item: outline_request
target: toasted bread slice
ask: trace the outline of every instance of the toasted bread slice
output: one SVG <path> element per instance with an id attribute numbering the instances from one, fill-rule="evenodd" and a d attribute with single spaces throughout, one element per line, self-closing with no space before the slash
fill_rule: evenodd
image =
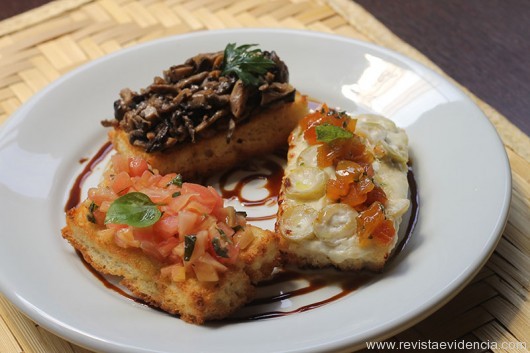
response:
<path id="1" fill-rule="evenodd" d="M 66 225 L 62 230 L 62 235 L 77 250 L 81 253 L 85 260 L 99 272 L 122 277 L 121 284 L 128 288 L 134 295 L 151 305 L 173 314 L 180 315 L 181 319 L 189 323 L 201 324 L 206 321 L 225 318 L 247 302 L 251 300 L 255 291 L 254 284 L 271 276 L 274 267 L 279 265 L 279 255 L 278 240 L 274 233 L 244 223 L 244 229 L 239 225 L 233 235 L 228 232 L 231 228 L 225 228 L 224 232 L 216 228 L 224 226 L 219 218 L 211 218 L 208 230 L 202 230 L 203 234 L 209 232 L 202 248 L 202 256 L 193 261 L 198 245 L 198 240 L 190 258 L 175 257 L 178 253 L 178 246 L 174 246 L 165 257 L 153 256 L 146 243 L 139 243 L 147 239 L 155 239 L 162 248 L 169 242 L 160 241 L 160 234 L 155 234 L 152 238 L 144 232 L 151 227 L 137 228 L 124 225 L 104 225 L 97 212 L 104 207 L 102 202 L 98 200 L 97 208 L 89 193 L 89 199 L 67 212 Z M 200 280 L 195 266 L 203 264 L 203 256 L 209 265 L 215 257 L 218 262 L 214 262 L 214 279 Z M 98 189 L 106 193 L 112 193 L 113 183 L 117 183 L 118 175 L 111 167 Z M 202 198 L 197 195 L 190 198 L 187 205 L 182 208 L 189 216 L 197 207 Z M 135 239 L 124 240 L 134 246 L 128 246 L 118 240 L 120 229 L 130 229 Z M 173 263 L 186 269 L 186 276 L 175 279 L 170 270 Z M 146 186 L 148 177 L 154 172 L 150 169 L 133 181 L 142 187 Z M 165 240 L 179 241 L 184 252 L 183 235 L 176 234 L 169 236 L 166 231 Z M 237 248 L 237 256 L 230 255 L 231 259 L 223 259 L 229 246 L 225 241 L 229 242 L 232 249 Z M 252 234 L 246 238 L 244 246 L 239 240 L 238 235 Z M 162 188 L 169 189 L 170 196 L 179 187 L 173 185 Z M 189 185 L 184 184 L 181 189 L 184 198 L 189 197 L 185 190 Z M 209 221 L 204 214 L 194 224 Z M 179 202 L 176 197 L 171 197 L 164 203 Z M 137 186 L 132 185 L 129 190 L 119 193 L 125 195 Z M 218 237 L 214 243 L 211 232 L 215 231 Z M 224 210 L 220 205 L 212 214 Z M 164 214 L 173 213 L 169 205 Z M 202 226 L 198 225 L 193 232 L 199 232 Z M 161 178 L 161 186 L 168 183 Z M 221 239 L 226 248 L 219 246 Z"/>
<path id="2" fill-rule="evenodd" d="M 287 262 L 298 266 L 321 267 L 333 266 L 342 270 L 354 270 L 367 269 L 378 271 L 382 269 L 398 240 L 397 234 L 403 215 L 409 208 L 407 172 L 408 151 L 406 134 L 391 121 L 381 116 L 363 115 L 353 118 L 325 107 L 320 111 L 310 114 L 291 134 L 289 142 L 288 162 L 279 198 L 280 204 L 276 229 L 281 238 L 280 248 Z"/>
<path id="3" fill-rule="evenodd" d="M 154 168 L 158 169 L 162 174 L 176 172 L 182 175 L 185 180 L 197 180 L 203 176 L 207 176 L 215 172 L 232 167 L 250 157 L 264 155 L 286 145 L 288 137 L 301 118 L 307 114 L 307 98 L 297 93 L 294 102 L 284 104 L 264 110 L 254 115 L 246 122 L 236 127 L 229 142 L 226 138 L 226 132 L 222 131 L 208 138 L 204 138 L 194 143 L 190 142 L 179 144 L 167 150 L 148 153 L 142 148 L 129 143 L 129 136 L 125 131 L 117 127 L 109 131 L 109 137 L 118 152 L 127 156 L 138 156 L 143 158 Z"/>

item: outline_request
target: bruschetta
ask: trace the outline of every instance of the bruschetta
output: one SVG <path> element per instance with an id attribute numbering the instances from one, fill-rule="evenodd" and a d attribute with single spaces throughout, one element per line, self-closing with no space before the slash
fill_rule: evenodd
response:
<path id="1" fill-rule="evenodd" d="M 333 266 L 342 270 L 359 270 L 365 268 L 377 271 L 381 270 L 397 242 L 397 235 L 402 217 L 409 207 L 407 173 L 408 151 L 408 140 L 405 132 L 388 119 L 375 115 L 360 115 L 353 118 L 344 112 L 339 112 L 324 105 L 314 112 L 307 115 L 294 130 L 289 139 L 288 161 L 279 198 L 279 210 L 276 230 L 280 237 L 280 248 L 288 262 L 299 266 L 320 267 Z"/>
<path id="2" fill-rule="evenodd" d="M 124 88 L 114 106 L 114 119 L 103 121 L 104 126 L 112 127 L 109 133 L 110 139 L 119 153 L 131 157 L 140 156 L 162 173 L 178 172 L 187 180 L 193 180 L 220 170 L 229 168 L 250 157 L 270 153 L 287 144 L 287 138 L 300 119 L 307 114 L 307 100 L 290 85 L 288 68 L 274 51 L 270 52 L 253 49 L 254 45 L 242 45 L 228 44 L 223 52 L 200 54 L 164 71 L 161 77 L 155 77 L 154 82 L 139 92 Z"/>
<path id="3" fill-rule="evenodd" d="M 183 182 L 181 176 L 175 173 L 163 175 L 139 157 L 128 157 L 118 154 L 112 156 L 111 164 L 100 184 L 89 190 L 87 199 L 78 206 L 67 212 L 66 221 L 62 234 L 82 255 L 86 261 L 101 273 L 123 277 L 121 283 L 139 298 L 170 313 L 179 315 L 186 322 L 201 324 L 205 321 L 224 318 L 252 299 L 254 292 L 254 284 L 270 276 L 279 259 L 278 239 L 273 232 L 263 230 L 247 224 L 244 213 L 237 212 L 233 207 L 224 207 L 222 197 L 211 187 Z"/>

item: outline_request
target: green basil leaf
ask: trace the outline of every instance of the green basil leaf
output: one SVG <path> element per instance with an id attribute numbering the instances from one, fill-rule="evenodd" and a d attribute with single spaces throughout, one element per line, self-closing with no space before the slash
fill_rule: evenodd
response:
<path id="1" fill-rule="evenodd" d="M 195 235 L 188 235 L 184 237 L 185 242 L 184 247 L 184 258 L 185 262 L 190 260 L 194 250 L 195 244 L 197 239 Z"/>
<path id="2" fill-rule="evenodd" d="M 268 70 L 276 66 L 276 62 L 264 57 L 263 52 L 259 49 L 250 49 L 258 45 L 256 44 L 249 44 L 236 46 L 236 43 L 229 43 L 225 48 L 224 53 L 224 57 L 222 65 L 222 75 L 227 75 L 232 74 L 237 76 L 245 85 L 256 86 L 260 84 L 260 76 L 264 75 Z"/>
<path id="3" fill-rule="evenodd" d="M 219 228 L 217 228 L 218 231 L 222 239 L 228 243 L 230 243 L 231 245 L 232 242 L 223 230 Z"/>
<path id="4" fill-rule="evenodd" d="M 98 209 L 98 206 L 93 202 L 90 203 L 87 216 L 87 220 L 92 223 L 96 223 L 96 220 L 94 215 L 93 212 Z"/>
<path id="5" fill-rule="evenodd" d="M 140 228 L 150 226 L 157 222 L 161 216 L 161 212 L 158 208 L 156 204 L 153 203 L 147 195 L 139 192 L 133 192 L 126 194 L 113 201 L 108 210 L 105 219 L 105 224 L 111 223 L 116 224 L 126 224 L 131 226 Z"/>
<path id="6" fill-rule="evenodd" d="M 165 186 L 173 185 L 171 184 L 181 187 L 183 183 L 183 179 L 181 175 L 179 174 L 178 174 Z"/>
<path id="7" fill-rule="evenodd" d="M 340 127 L 325 123 L 321 125 L 315 127 L 317 137 L 317 141 L 329 143 L 337 139 L 345 139 L 353 137 L 353 133 L 344 129 Z"/>
<path id="8" fill-rule="evenodd" d="M 213 248 L 218 257 L 228 258 L 228 250 L 227 248 L 223 248 L 221 245 L 219 238 L 213 238 L 212 241 Z"/>

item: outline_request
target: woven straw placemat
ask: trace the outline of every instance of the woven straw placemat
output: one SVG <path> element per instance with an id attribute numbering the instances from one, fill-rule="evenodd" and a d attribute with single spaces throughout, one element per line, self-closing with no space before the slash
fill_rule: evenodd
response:
<path id="1" fill-rule="evenodd" d="M 348 0 L 76 0 L 59 0 L 15 17 L 0 22 L 0 124 L 6 120 L 17 108 L 34 94 L 52 81 L 75 67 L 119 49 L 160 37 L 193 31 L 209 29 L 251 27 L 278 27 L 304 29 L 333 33 L 372 42 L 400 52 L 432 68 L 451 80 L 427 58 L 397 37 L 361 7 Z M 501 241 L 485 267 L 466 288 L 444 307 L 420 323 L 390 339 L 392 341 L 436 341 L 497 342 L 500 346 L 493 351 L 514 352 L 528 351 L 517 347 L 517 342 L 530 343 L 530 307 L 528 296 L 530 285 L 530 139 L 490 106 L 461 87 L 478 105 L 493 123 L 504 142 L 511 164 L 513 176 L 513 192 L 510 216 Z M 61 339 L 29 320 L 0 294 L 0 353 L 25 352 L 88 352 Z"/>

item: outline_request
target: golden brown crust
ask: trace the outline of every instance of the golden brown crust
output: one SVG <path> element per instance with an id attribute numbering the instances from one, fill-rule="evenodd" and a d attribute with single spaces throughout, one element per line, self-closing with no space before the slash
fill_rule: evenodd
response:
<path id="1" fill-rule="evenodd" d="M 154 168 L 159 170 L 162 175 L 172 172 L 181 174 L 185 180 L 196 180 L 201 177 L 233 166 L 250 157 L 269 153 L 286 144 L 288 136 L 297 124 L 299 120 L 307 114 L 307 97 L 297 94 L 294 102 L 271 108 L 250 117 L 249 121 L 236 127 L 236 128 L 229 144 L 226 140 L 226 132 L 220 132 L 212 137 L 193 143 L 181 144 L 167 151 L 148 153 L 141 148 L 130 144 L 127 133 L 119 128 L 109 131 L 109 137 L 118 152 L 128 156 L 139 156 L 143 158 Z"/>
<path id="2" fill-rule="evenodd" d="M 160 270 L 163 264 L 146 256 L 142 250 L 134 248 L 125 249 L 116 245 L 112 233 L 88 221 L 86 217 L 88 210 L 89 202 L 87 201 L 68 212 L 66 218 L 67 224 L 62 231 L 63 237 L 71 243 L 74 248 L 81 252 L 85 260 L 100 273 L 124 277 L 120 283 L 129 289 L 134 295 L 148 303 L 173 314 L 178 314 L 184 321 L 199 324 L 211 320 L 224 318 L 252 299 L 255 289 L 251 283 L 270 277 L 273 268 L 278 264 L 278 243 L 274 233 L 251 226 L 255 237 L 251 245 L 241 252 L 239 262 L 235 265 L 230 266 L 227 272 L 221 274 L 218 282 L 201 282 L 192 277 L 180 283 L 160 278 Z"/>

